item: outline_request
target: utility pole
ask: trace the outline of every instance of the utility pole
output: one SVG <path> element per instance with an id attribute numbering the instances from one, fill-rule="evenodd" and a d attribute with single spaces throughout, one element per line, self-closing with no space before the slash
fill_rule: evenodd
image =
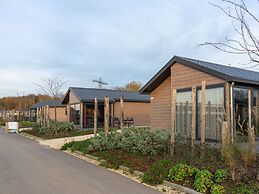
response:
<path id="1" fill-rule="evenodd" d="M 100 76 L 99 80 L 94 79 L 92 80 L 93 82 L 98 84 L 98 88 L 101 88 L 99 89 L 103 88 L 104 85 L 108 85 L 108 83 L 104 82 Z"/>

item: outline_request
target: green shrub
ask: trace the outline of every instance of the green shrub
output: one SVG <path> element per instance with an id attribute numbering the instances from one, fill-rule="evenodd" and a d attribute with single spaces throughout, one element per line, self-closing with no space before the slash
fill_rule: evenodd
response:
<path id="1" fill-rule="evenodd" d="M 90 152 L 89 148 L 91 144 L 91 143 L 90 139 L 82 141 L 75 142 L 75 141 L 68 143 L 64 144 L 61 148 L 61 150 L 67 150 L 69 148 L 72 150 L 70 151 L 74 151 L 76 150 L 82 152 L 84 154 L 86 154 Z"/>
<path id="2" fill-rule="evenodd" d="M 50 120 L 48 125 L 44 126 L 46 127 L 42 127 L 39 129 L 39 133 L 42 134 L 53 134 L 63 132 L 75 131 L 76 129 L 76 127 L 74 123 L 65 121 L 54 121 Z"/>
<path id="3" fill-rule="evenodd" d="M 91 138 L 91 144 L 88 150 L 95 151 L 101 151 L 108 150 L 121 149 L 130 153 L 139 153 L 143 155 L 155 155 L 159 153 L 166 153 L 168 147 L 169 133 L 165 131 L 158 131 L 154 132 L 147 128 L 131 128 L 127 129 L 124 129 L 123 132 L 110 132 L 107 136 L 103 133 L 99 133 L 99 135 L 95 137 Z"/>
<path id="4" fill-rule="evenodd" d="M 198 169 L 194 167 L 184 164 L 179 163 L 179 164 L 176 165 L 170 169 L 168 177 L 170 181 L 171 180 L 183 182 L 183 181 L 187 179 L 186 178 L 190 177 L 195 176 L 195 175 L 198 171 Z"/>
<path id="5" fill-rule="evenodd" d="M 126 151 L 134 153 L 140 153 L 143 155 L 155 155 L 159 153 L 165 153 L 168 149 L 169 134 L 167 131 L 163 130 L 152 131 L 148 128 L 127 128 L 129 129 L 124 129 L 122 132 L 122 138 L 120 144 L 120 148 Z"/>
<path id="6" fill-rule="evenodd" d="M 203 192 L 203 193 L 207 192 L 212 185 L 213 181 L 211 180 L 213 176 L 213 174 L 206 170 L 201 170 L 197 172 L 195 178 L 194 185 L 193 185 L 195 189 L 199 192 Z"/>
<path id="7" fill-rule="evenodd" d="M 89 148 L 92 151 L 99 151 L 108 150 L 112 150 L 120 148 L 119 145 L 120 140 L 121 142 L 121 133 L 111 131 L 106 137 L 105 133 L 101 132 L 100 131 L 99 135 L 90 139 L 91 140 L 91 144 Z"/>
<path id="8" fill-rule="evenodd" d="M 210 193 L 213 194 L 225 194 L 226 192 L 223 186 L 214 184 L 214 186 L 213 184 L 210 190 Z"/>
<path id="9" fill-rule="evenodd" d="M 19 123 L 19 127 L 24 128 L 35 127 L 36 126 L 36 122 L 24 121 Z"/>
<path id="10" fill-rule="evenodd" d="M 256 190 L 248 185 L 242 183 L 237 186 L 235 188 L 232 192 L 232 194 L 253 194 L 258 192 L 259 191 L 254 191 Z"/>
<path id="11" fill-rule="evenodd" d="M 146 183 L 151 185 L 155 185 L 160 184 L 167 178 L 169 170 L 173 164 L 171 160 L 163 159 L 165 160 L 160 160 L 154 163 L 145 173 L 142 179 L 142 181 Z"/>
<path id="12" fill-rule="evenodd" d="M 214 181 L 217 183 L 221 183 L 225 180 L 226 180 L 228 176 L 228 172 L 226 170 L 222 169 L 219 169 L 215 172 L 214 177 Z"/>

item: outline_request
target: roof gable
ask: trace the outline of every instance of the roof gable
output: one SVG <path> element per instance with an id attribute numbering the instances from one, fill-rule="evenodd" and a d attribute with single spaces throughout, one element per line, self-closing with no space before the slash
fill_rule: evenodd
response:
<path id="1" fill-rule="evenodd" d="M 242 69 L 235 67 L 226 66 L 214 63 L 187 58 L 184 57 L 174 56 L 155 76 L 140 89 L 140 92 L 144 94 L 145 93 L 149 93 L 151 92 L 169 76 L 170 76 L 170 68 L 173 64 L 177 62 L 179 63 L 195 69 L 211 75 L 224 80 L 227 81 L 235 81 L 243 83 L 254 84 L 259 85 L 259 72 L 251 71 Z"/>

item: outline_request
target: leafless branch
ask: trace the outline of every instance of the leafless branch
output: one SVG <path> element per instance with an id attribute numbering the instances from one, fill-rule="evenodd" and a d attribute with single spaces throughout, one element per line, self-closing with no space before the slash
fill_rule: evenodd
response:
<path id="1" fill-rule="evenodd" d="M 62 97 L 62 91 L 61 91 L 63 87 L 67 82 L 67 81 L 60 77 L 56 76 L 57 77 L 49 78 L 41 78 L 41 79 L 38 83 L 34 83 L 37 88 L 45 94 L 54 98 L 54 99 L 58 99 L 58 98 Z"/>
<path id="2" fill-rule="evenodd" d="M 259 27 L 259 19 L 247 6 L 244 0 L 221 0 L 224 6 L 218 4 L 210 3 L 213 6 L 217 8 L 223 12 L 227 16 L 232 20 L 232 25 L 234 30 L 239 37 L 238 39 L 230 38 L 226 37 L 224 41 L 214 42 L 205 42 L 199 46 L 204 46 L 208 45 L 213 47 L 224 52 L 232 54 L 246 55 L 250 58 L 250 62 L 252 62 L 256 65 L 252 66 L 254 67 L 259 65 L 259 39 L 258 35 L 254 33 L 250 27 L 249 22 L 253 26 Z"/>

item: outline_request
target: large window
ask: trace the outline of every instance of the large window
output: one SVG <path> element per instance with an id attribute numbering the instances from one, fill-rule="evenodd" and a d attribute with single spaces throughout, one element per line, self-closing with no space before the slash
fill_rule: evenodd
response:
<path id="1" fill-rule="evenodd" d="M 179 135 L 180 134 L 185 137 L 190 137 L 191 135 L 191 131 L 192 113 L 192 93 L 191 91 L 187 91 L 185 92 L 177 92 L 176 105 L 176 131 Z"/>
<path id="2" fill-rule="evenodd" d="M 220 140 L 221 138 L 222 123 L 224 120 L 225 113 L 224 108 L 224 90 L 223 86 L 218 88 L 210 88 L 206 89 L 206 98 L 205 96 L 206 101 L 206 105 L 205 126 L 205 138 L 207 139 L 216 140 Z M 198 120 L 197 125 L 198 123 L 198 129 L 197 134 L 198 138 L 201 138 L 201 122 L 202 118 L 201 111 L 201 89 L 199 89 L 198 92 L 198 101 L 197 114 Z"/>
<path id="3" fill-rule="evenodd" d="M 80 104 L 73 104 L 71 105 L 70 106 L 70 121 L 74 123 L 76 125 L 80 125 Z"/>

